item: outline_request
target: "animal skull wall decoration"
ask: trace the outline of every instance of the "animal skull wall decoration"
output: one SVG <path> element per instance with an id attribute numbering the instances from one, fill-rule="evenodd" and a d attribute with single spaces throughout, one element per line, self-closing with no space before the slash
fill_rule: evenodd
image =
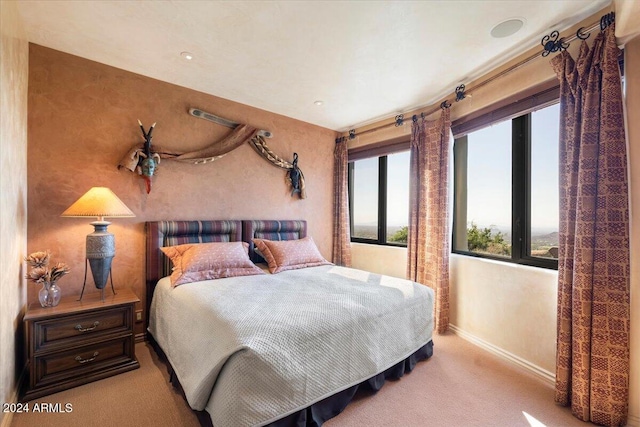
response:
<path id="1" fill-rule="evenodd" d="M 142 124 L 138 119 L 138 123 L 142 131 L 143 137 L 145 141 L 142 147 L 139 145 L 134 146 L 120 162 L 118 168 L 123 167 L 141 176 L 145 181 L 146 192 L 149 194 L 151 190 L 151 177 L 156 173 L 161 156 L 157 153 L 151 151 L 152 137 L 152 132 L 156 124 L 155 122 L 151 127 L 147 133 Z"/>
<path id="2" fill-rule="evenodd" d="M 138 122 L 145 140 L 143 151 L 139 153 L 140 159 L 139 164 L 136 170 L 143 178 L 145 181 L 147 194 L 149 194 L 151 190 L 151 178 L 154 174 L 160 161 L 160 156 L 156 153 L 152 153 L 151 149 L 152 137 L 152 132 L 156 124 L 155 121 L 151 126 L 148 132 L 146 132 L 140 120 Z"/>

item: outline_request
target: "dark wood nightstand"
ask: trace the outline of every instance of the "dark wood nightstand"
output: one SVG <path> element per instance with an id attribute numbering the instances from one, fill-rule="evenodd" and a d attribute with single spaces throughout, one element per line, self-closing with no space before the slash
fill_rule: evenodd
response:
<path id="1" fill-rule="evenodd" d="M 37 303 L 31 304 L 24 317 L 26 350 L 29 378 L 22 401 L 29 400 L 138 368 L 139 364 L 135 356 L 134 315 L 134 304 L 140 301 L 130 289 L 119 289 L 116 296 L 105 290 L 105 302 L 101 301 L 98 293 L 85 295 L 82 301 L 77 301 L 78 296 L 64 298 L 57 307 L 43 308 Z"/>

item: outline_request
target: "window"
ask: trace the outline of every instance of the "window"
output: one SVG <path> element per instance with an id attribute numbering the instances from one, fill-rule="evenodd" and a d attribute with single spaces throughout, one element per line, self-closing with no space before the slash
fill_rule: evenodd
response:
<path id="1" fill-rule="evenodd" d="M 456 138 L 454 144 L 454 227 L 453 252 L 549 268 L 557 268 L 559 219 L 558 168 L 559 105 L 555 104 L 508 120 L 503 120 L 470 132 Z"/>
<path id="2" fill-rule="evenodd" d="M 405 246 L 407 242 L 409 197 L 409 163 L 410 155 L 409 151 L 401 151 L 377 157 L 364 158 L 350 161 L 349 166 L 349 181 L 351 232 L 351 241 L 363 243 L 384 244 Z"/>

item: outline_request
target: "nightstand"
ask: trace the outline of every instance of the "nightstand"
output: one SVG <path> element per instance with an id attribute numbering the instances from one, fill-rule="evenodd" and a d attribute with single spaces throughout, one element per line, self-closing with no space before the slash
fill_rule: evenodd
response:
<path id="1" fill-rule="evenodd" d="M 29 378 L 22 401 L 29 400 L 138 368 L 139 364 L 135 356 L 134 313 L 134 304 L 140 301 L 130 289 L 118 289 L 116 295 L 105 293 L 105 300 L 101 301 L 99 293 L 85 295 L 82 301 L 77 301 L 78 296 L 70 296 L 62 300 L 58 306 L 50 308 L 41 308 L 38 303 L 31 304 L 24 317 L 26 350 Z"/>

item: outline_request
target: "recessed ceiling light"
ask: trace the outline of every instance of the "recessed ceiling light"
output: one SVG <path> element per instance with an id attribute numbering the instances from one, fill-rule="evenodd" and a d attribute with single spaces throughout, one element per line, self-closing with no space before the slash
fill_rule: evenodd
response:
<path id="1" fill-rule="evenodd" d="M 516 33 L 522 28 L 524 24 L 524 20 L 520 18 L 514 18 L 502 22 L 498 24 L 492 29 L 490 33 L 492 37 L 497 38 L 502 38 L 510 36 Z"/>
<path id="2" fill-rule="evenodd" d="M 323 101 L 319 100 L 318 100 L 313 103 L 317 106 L 321 106 L 325 103 Z"/>
<path id="3" fill-rule="evenodd" d="M 186 60 L 192 60 L 194 56 L 193 55 L 192 53 L 184 51 L 185 52 L 181 52 L 180 56 Z"/>

